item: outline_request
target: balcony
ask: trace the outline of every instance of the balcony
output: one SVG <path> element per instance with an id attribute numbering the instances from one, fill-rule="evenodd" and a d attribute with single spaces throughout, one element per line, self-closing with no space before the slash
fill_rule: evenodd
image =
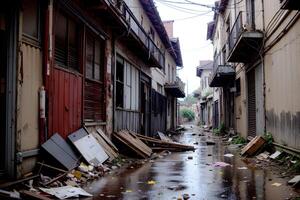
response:
<path id="1" fill-rule="evenodd" d="M 294 10 L 300 10 L 300 1 L 298 0 L 280 0 L 281 5 L 281 9 Z"/>
<path id="2" fill-rule="evenodd" d="M 243 14 L 244 13 L 240 12 L 233 26 L 229 35 L 228 40 L 229 55 L 227 59 L 228 62 L 235 62 L 248 63 L 252 61 L 259 56 L 259 54 L 261 47 L 263 39 L 263 33 L 256 30 L 252 30 L 247 24 L 243 18 Z"/>
<path id="3" fill-rule="evenodd" d="M 138 45 L 143 47 L 144 51 L 144 57 L 148 59 L 153 62 L 150 63 L 152 68 L 153 67 L 164 68 L 165 66 L 165 58 L 164 54 L 157 46 L 152 39 L 147 33 L 139 22 L 125 2 L 123 2 L 116 0 L 109 0 L 110 4 L 116 11 L 119 17 L 125 25 L 129 35 L 132 38 L 125 38 L 125 40 L 131 39 L 133 42 L 137 42 Z M 138 51 L 136 45 L 131 48 L 134 48 L 137 53 L 141 53 L 139 49 Z M 129 43 L 132 44 L 131 40 Z"/>
<path id="4" fill-rule="evenodd" d="M 220 53 L 214 60 L 213 74 L 212 74 L 209 86 L 212 87 L 223 87 L 231 83 L 235 80 L 235 71 L 232 67 L 231 65 L 218 65 Z"/>
<path id="5" fill-rule="evenodd" d="M 178 76 L 177 78 L 176 76 L 176 81 L 172 83 L 166 83 L 165 86 L 165 91 L 170 94 L 174 97 L 180 98 L 184 98 L 185 96 L 184 87 L 185 89 L 185 85 Z"/>

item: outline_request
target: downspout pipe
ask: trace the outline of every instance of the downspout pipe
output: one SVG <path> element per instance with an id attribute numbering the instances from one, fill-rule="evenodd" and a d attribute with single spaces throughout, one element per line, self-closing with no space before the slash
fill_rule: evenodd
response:
<path id="1" fill-rule="evenodd" d="M 264 4 L 264 0 L 261 0 L 262 8 L 261 13 L 262 11 L 262 16 L 263 34 L 263 42 L 262 47 L 260 52 L 261 60 L 262 69 L 263 93 L 263 99 L 264 119 L 264 133 L 268 132 L 267 131 L 266 124 L 267 118 L 266 111 L 266 83 L 265 78 L 266 80 L 265 73 L 265 68 L 264 55 L 265 41 L 266 37 L 265 30 L 265 19 Z"/>

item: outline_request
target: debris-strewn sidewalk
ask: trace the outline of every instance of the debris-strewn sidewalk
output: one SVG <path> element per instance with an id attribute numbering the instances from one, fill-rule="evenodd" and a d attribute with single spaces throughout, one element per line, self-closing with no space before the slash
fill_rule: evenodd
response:
<path id="1" fill-rule="evenodd" d="M 90 182 L 96 180 L 107 174 L 125 167 L 135 168 L 133 166 L 141 165 L 158 158 L 168 153 L 168 151 L 178 151 L 193 150 L 194 146 L 185 145 L 175 142 L 168 136 L 163 133 L 158 133 L 156 138 L 144 136 L 131 131 L 123 130 L 113 134 L 113 140 L 110 140 L 100 129 L 91 132 L 84 127 L 70 134 L 67 139 L 62 138 L 58 133 L 54 135 L 41 146 L 41 156 L 36 166 L 36 170 L 27 177 L 18 181 L 3 183 L 0 187 L 5 190 L 0 190 L 0 197 L 15 199 L 50 199 L 53 197 L 60 199 L 83 196 L 89 197 L 93 195 L 80 188 Z M 153 153 L 153 151 L 162 153 Z"/>

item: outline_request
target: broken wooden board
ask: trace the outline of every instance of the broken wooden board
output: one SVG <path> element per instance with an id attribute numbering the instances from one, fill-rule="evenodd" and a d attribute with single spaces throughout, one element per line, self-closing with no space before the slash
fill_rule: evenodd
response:
<path id="1" fill-rule="evenodd" d="M 76 155 L 76 154 L 66 141 L 58 134 L 56 133 L 48 140 L 43 144 L 42 143 L 42 148 L 52 156 L 67 169 L 69 170 L 73 169 L 78 166 L 79 156 Z"/>
<path id="2" fill-rule="evenodd" d="M 242 149 L 241 154 L 242 155 L 246 155 L 244 154 L 251 156 L 255 154 L 265 143 L 266 142 L 261 136 L 257 136 L 254 138 Z"/>
<path id="3" fill-rule="evenodd" d="M 98 166 L 108 159 L 109 158 L 107 154 L 106 154 L 104 150 L 93 136 L 94 135 L 89 135 L 83 127 L 75 132 L 68 136 L 68 137 L 72 142 L 77 149 L 89 164 L 96 166 Z"/>
<path id="4" fill-rule="evenodd" d="M 118 157 L 118 152 L 116 152 L 114 148 L 110 147 L 112 146 L 108 144 L 110 143 L 107 143 L 105 139 L 100 135 L 98 131 L 97 132 L 93 131 L 89 134 L 92 134 L 98 142 L 103 148 L 106 153 L 109 157 L 110 162 L 111 161 L 116 158 Z"/>
<path id="5" fill-rule="evenodd" d="M 161 140 L 167 142 L 173 142 L 173 140 L 161 132 L 158 131 L 157 133 Z"/>
<path id="6" fill-rule="evenodd" d="M 114 137 L 121 142 L 127 146 L 139 155 L 144 158 L 147 158 L 151 156 L 152 152 L 151 148 L 149 147 L 144 143 L 133 133 L 126 130 L 122 130 L 114 134 Z"/>
<path id="7" fill-rule="evenodd" d="M 166 142 L 161 140 L 146 136 L 138 134 L 137 133 L 137 137 L 141 140 L 148 143 L 151 143 L 153 147 L 161 147 L 162 150 L 171 150 L 175 148 L 179 149 L 177 150 L 175 151 L 187 151 L 196 149 L 193 147 L 195 146 L 185 145 L 180 143 L 174 142 Z M 158 149 L 153 149 L 156 150 Z"/>
<path id="8" fill-rule="evenodd" d="M 45 196 L 38 193 L 24 190 L 22 191 L 20 191 L 21 197 L 24 200 L 51 200 L 51 199 Z"/>
<path id="9" fill-rule="evenodd" d="M 107 142 L 111 147 L 112 148 L 117 152 L 118 152 L 118 149 L 117 148 L 112 142 L 101 129 L 97 129 L 97 133 L 103 138 L 103 141 L 104 139 L 106 143 Z"/>

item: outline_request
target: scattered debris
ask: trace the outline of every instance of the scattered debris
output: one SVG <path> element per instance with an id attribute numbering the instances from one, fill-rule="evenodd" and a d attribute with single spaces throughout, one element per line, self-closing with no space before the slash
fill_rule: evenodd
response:
<path id="1" fill-rule="evenodd" d="M 230 164 L 223 162 L 216 162 L 214 163 L 210 166 L 217 167 L 223 167 L 230 166 Z"/>
<path id="2" fill-rule="evenodd" d="M 211 140 L 207 140 L 206 143 L 208 145 L 215 145 L 216 143 L 215 142 Z"/>
<path id="3" fill-rule="evenodd" d="M 44 192 L 52 195 L 60 199 L 64 199 L 72 197 L 76 197 L 83 196 L 92 197 L 92 195 L 88 193 L 84 190 L 81 188 L 70 186 L 62 186 L 64 187 L 48 188 L 39 188 L 40 190 Z"/>
<path id="4" fill-rule="evenodd" d="M 256 156 L 257 159 L 262 161 L 266 160 L 269 156 L 269 153 L 267 152 L 262 152 L 264 153 L 260 153 L 260 154 Z"/>
<path id="5" fill-rule="evenodd" d="M 179 191 L 183 190 L 187 188 L 187 186 L 179 184 L 179 185 L 172 186 L 166 187 L 170 190 Z"/>
<path id="6" fill-rule="evenodd" d="M 190 160 L 193 159 L 193 156 L 188 156 L 189 161 Z"/>
<path id="7" fill-rule="evenodd" d="M 178 151 L 186 151 L 195 150 L 194 146 L 186 145 L 181 144 L 176 142 L 165 142 L 161 140 L 146 136 L 138 134 L 137 133 L 137 137 L 141 140 L 145 142 L 150 145 L 153 150 L 157 150 L 162 151 L 160 150 Z"/>
<path id="8" fill-rule="evenodd" d="M 136 134 L 130 131 L 124 130 L 122 130 L 117 133 L 114 133 L 114 137 L 121 142 L 131 149 L 139 155 L 144 158 L 147 158 L 151 156 L 152 152 L 151 148 L 149 147 L 143 142 L 139 139 Z"/>
<path id="9" fill-rule="evenodd" d="M 149 185 L 155 185 L 156 183 L 156 181 L 152 180 L 151 180 L 146 183 Z"/>
<path id="10" fill-rule="evenodd" d="M 290 180 L 289 179 L 288 184 L 290 184 L 294 186 L 298 185 L 300 182 L 300 175 L 298 175 L 296 176 Z"/>
<path id="11" fill-rule="evenodd" d="M 190 199 L 190 198 L 189 194 L 183 194 L 183 199 L 186 200 Z"/>
<path id="12" fill-rule="evenodd" d="M 274 186 L 278 187 L 282 185 L 283 184 L 279 183 L 276 182 L 271 185 Z"/>
<path id="13" fill-rule="evenodd" d="M 165 142 L 173 142 L 173 140 L 161 132 L 158 131 L 157 133 L 160 139 Z"/>
<path id="14" fill-rule="evenodd" d="M 15 191 L 14 192 L 10 192 L 5 190 L 0 190 L 0 199 L 6 198 L 9 199 L 21 199 L 20 197 L 20 193 Z"/>
<path id="15" fill-rule="evenodd" d="M 109 158 L 108 156 L 100 145 L 97 141 L 93 136 L 94 135 L 89 135 L 85 129 L 81 128 L 75 132 L 68 136 L 68 137 L 72 142 L 77 149 L 89 164 L 96 166 L 98 166 L 108 159 Z"/>
<path id="16" fill-rule="evenodd" d="M 227 154 L 225 154 L 224 157 L 234 157 L 234 155 L 229 153 Z"/>
<path id="17" fill-rule="evenodd" d="M 279 156 L 280 156 L 282 152 L 278 151 L 277 151 L 270 156 L 271 159 L 275 159 Z"/>
<path id="18" fill-rule="evenodd" d="M 257 136 L 254 138 L 242 149 L 241 154 L 241 155 L 245 155 L 245 154 L 250 156 L 255 154 L 265 143 L 266 141 L 262 138 L 264 137 L 258 136 Z"/>
<path id="19" fill-rule="evenodd" d="M 247 170 L 249 168 L 245 167 L 239 167 L 236 169 L 243 170 Z"/>

